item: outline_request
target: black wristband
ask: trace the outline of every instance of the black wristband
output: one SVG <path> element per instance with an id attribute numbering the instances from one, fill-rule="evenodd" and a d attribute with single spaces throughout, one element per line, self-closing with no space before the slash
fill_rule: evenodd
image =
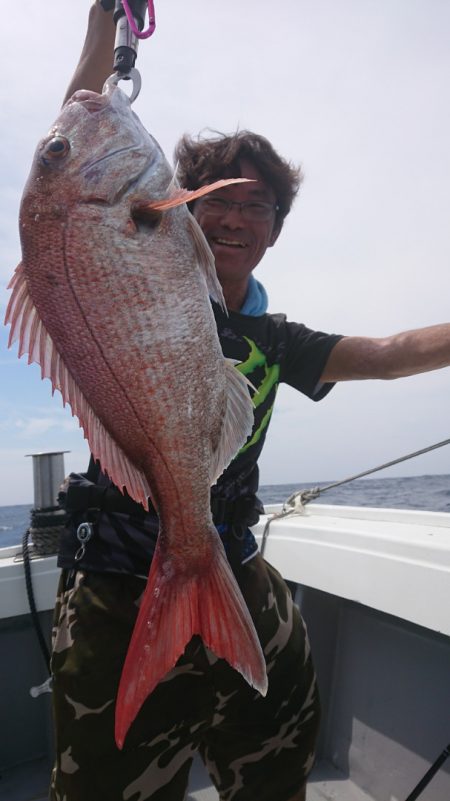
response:
<path id="1" fill-rule="evenodd" d="M 114 7 L 115 3 L 114 0 L 100 0 L 100 4 L 104 10 L 105 11 L 111 11 Z"/>

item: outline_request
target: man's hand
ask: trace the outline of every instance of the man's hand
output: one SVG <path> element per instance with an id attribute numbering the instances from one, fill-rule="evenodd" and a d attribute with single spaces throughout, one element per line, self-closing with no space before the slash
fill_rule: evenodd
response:
<path id="1" fill-rule="evenodd" d="M 78 65 L 67 89 L 64 99 L 63 104 L 79 89 L 87 89 L 101 93 L 105 81 L 113 71 L 115 33 L 116 29 L 113 19 L 113 14 L 104 12 L 114 8 L 113 0 L 101 0 L 94 3 L 90 8 L 88 26 L 85 40 Z"/>

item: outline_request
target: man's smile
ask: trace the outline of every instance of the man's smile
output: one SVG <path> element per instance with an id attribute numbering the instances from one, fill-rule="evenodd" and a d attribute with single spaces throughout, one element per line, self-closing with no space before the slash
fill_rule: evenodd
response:
<path id="1" fill-rule="evenodd" d="M 223 245 L 229 247 L 245 248 L 249 246 L 241 241 L 229 238 L 221 237 L 212 237 L 211 240 L 214 244 Z"/>

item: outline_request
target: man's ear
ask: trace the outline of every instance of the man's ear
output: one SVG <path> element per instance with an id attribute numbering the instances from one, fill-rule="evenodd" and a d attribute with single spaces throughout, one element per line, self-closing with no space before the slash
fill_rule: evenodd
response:
<path id="1" fill-rule="evenodd" d="M 269 247 L 273 246 L 278 238 L 279 235 L 281 231 L 283 223 L 281 221 L 276 223 L 275 222 L 269 241 Z"/>

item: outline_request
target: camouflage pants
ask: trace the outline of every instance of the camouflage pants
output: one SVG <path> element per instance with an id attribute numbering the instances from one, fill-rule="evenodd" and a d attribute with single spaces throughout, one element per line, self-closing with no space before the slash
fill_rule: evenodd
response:
<path id="1" fill-rule="evenodd" d="M 53 695 L 57 755 L 50 792 L 50 801 L 182 801 L 185 797 L 190 767 L 198 750 L 223 801 L 287 801 L 302 787 L 312 765 L 320 708 L 305 626 L 280 575 L 258 555 L 240 569 L 238 580 L 255 623 L 267 661 L 270 688 L 265 699 L 251 689 L 237 672 L 206 650 L 197 636 L 192 639 L 178 663 L 147 699 L 129 731 L 122 751 L 117 750 L 114 740 L 114 706 L 119 679 L 145 581 L 138 578 L 116 574 L 77 573 L 74 585 L 67 589 L 67 576 L 62 575 L 55 613 L 52 666 L 54 678 Z"/>

